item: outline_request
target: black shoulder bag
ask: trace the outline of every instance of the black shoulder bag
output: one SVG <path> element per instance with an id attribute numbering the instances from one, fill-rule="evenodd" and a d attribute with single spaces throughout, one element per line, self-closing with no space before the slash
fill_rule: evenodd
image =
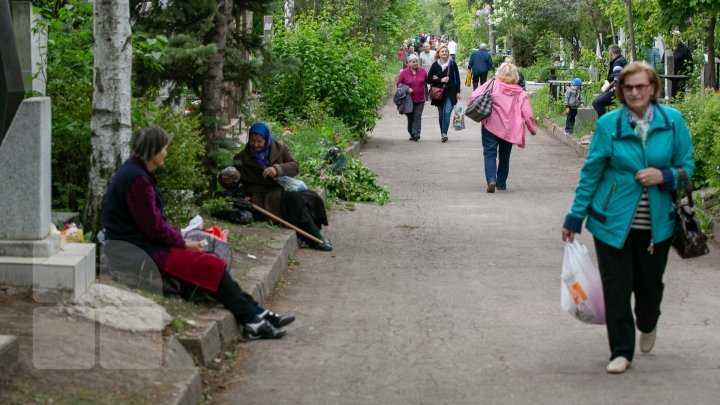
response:
<path id="1" fill-rule="evenodd" d="M 680 191 L 677 193 L 676 216 L 674 234 L 671 243 L 681 258 L 692 258 L 701 256 L 710 252 L 706 244 L 707 238 L 702 232 L 696 217 L 692 193 L 692 186 L 684 170 L 680 168 L 677 171 L 680 177 L 681 187 L 681 192 L 683 189 L 688 199 L 683 202 Z"/>

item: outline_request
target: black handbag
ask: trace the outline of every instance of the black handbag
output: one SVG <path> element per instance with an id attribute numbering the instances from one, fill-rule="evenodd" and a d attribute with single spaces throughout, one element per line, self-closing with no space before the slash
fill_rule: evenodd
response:
<path id="1" fill-rule="evenodd" d="M 492 89 L 494 85 L 494 78 L 489 85 L 486 91 L 477 98 L 469 105 L 467 107 L 465 115 L 474 121 L 479 122 L 490 116 L 492 112 L 492 106 L 493 102 L 492 97 Z"/>
<path id="2" fill-rule="evenodd" d="M 678 200 L 676 206 L 676 217 L 674 234 L 671 243 L 681 258 L 692 258 L 701 256 L 710 253 L 706 243 L 707 237 L 702 232 L 696 218 L 691 185 L 684 170 L 677 169 L 682 187 L 681 190 L 684 190 L 687 197 L 686 201 L 682 200 L 678 192 Z"/>

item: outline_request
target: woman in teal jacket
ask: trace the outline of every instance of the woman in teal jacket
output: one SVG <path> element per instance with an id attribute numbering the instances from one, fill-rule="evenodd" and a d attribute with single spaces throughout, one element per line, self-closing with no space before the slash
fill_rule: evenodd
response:
<path id="1" fill-rule="evenodd" d="M 635 313 L 640 334 L 640 350 L 646 354 L 653 348 L 664 285 L 662 279 L 666 264 L 675 222 L 673 192 L 679 188 L 680 180 L 678 169 L 683 169 L 690 179 L 694 170 L 692 141 L 682 115 L 674 109 L 657 104 L 660 93 L 659 77 L 651 66 L 643 62 L 635 62 L 626 66 L 619 75 L 616 90 L 617 98 L 623 106 L 601 117 L 596 123 L 595 134 L 585 163 L 582 169 L 573 204 L 565 220 L 562 230 L 562 240 L 573 240 L 575 233 L 580 233 L 583 220 L 588 217 L 586 227 L 593 235 L 604 291 L 607 330 L 611 352 L 610 362 L 607 367 L 608 373 L 623 373 L 631 364 L 635 347 L 635 329 L 630 296 L 635 293 Z"/>

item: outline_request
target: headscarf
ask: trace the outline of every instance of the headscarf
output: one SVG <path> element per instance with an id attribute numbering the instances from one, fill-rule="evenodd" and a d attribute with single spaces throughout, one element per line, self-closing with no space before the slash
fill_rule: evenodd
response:
<path id="1" fill-rule="evenodd" d="M 268 159 L 268 155 L 270 147 L 274 140 L 270 129 L 266 124 L 259 122 L 252 125 L 249 129 L 249 134 L 247 147 L 250 151 L 251 156 L 261 167 L 265 168 L 269 165 Z M 263 150 L 259 152 L 250 147 L 249 137 L 253 135 L 260 135 L 265 141 L 265 146 Z"/>

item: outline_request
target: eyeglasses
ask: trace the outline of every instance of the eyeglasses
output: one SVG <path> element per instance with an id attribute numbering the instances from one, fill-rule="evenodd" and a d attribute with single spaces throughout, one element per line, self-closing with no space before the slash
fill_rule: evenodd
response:
<path id="1" fill-rule="evenodd" d="M 630 85 L 623 84 L 621 87 L 623 90 L 623 92 L 630 93 L 634 92 L 633 91 L 633 90 L 637 90 L 639 92 L 643 92 L 651 85 L 647 83 L 646 84 Z"/>

